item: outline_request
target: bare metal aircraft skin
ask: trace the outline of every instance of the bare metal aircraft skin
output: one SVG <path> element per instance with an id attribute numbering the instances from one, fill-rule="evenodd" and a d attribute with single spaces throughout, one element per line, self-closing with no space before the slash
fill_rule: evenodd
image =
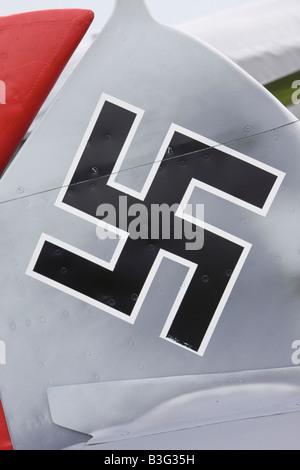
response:
<path id="1" fill-rule="evenodd" d="M 1 250 L 1 339 L 6 348 L 6 364 L 1 367 L 1 397 L 15 449 L 95 448 L 109 442 L 129 441 L 129 437 L 153 436 L 166 432 L 172 443 L 173 431 L 231 421 L 298 412 L 299 373 L 292 360 L 293 348 L 300 337 L 299 318 L 299 183 L 299 123 L 275 98 L 236 65 L 208 45 L 188 35 L 154 21 L 142 0 L 118 0 L 113 14 L 52 105 L 2 177 L 0 184 Z M 151 208 L 178 204 L 171 220 L 172 230 L 180 219 L 200 244 L 192 250 L 190 237 L 153 236 Z M 116 219 L 107 221 L 103 214 L 108 207 L 116 208 Z M 204 207 L 200 215 L 191 208 Z M 143 216 L 136 211 L 143 206 Z"/>

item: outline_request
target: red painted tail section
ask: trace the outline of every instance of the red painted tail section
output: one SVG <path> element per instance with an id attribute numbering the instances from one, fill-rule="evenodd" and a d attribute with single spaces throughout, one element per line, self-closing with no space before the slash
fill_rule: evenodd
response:
<path id="1" fill-rule="evenodd" d="M 1 87 L 0 100 L 0 174 L 2 173 L 26 133 L 38 111 L 93 20 L 95 14 L 88 10 L 73 9 L 69 10 L 48 10 L 15 15 L 0 18 L 0 83 Z"/>
<path id="2" fill-rule="evenodd" d="M 0 400 L 0 450 L 13 450 L 13 446 L 12 445 L 11 440 L 7 426 L 5 417 L 1 402 Z"/>

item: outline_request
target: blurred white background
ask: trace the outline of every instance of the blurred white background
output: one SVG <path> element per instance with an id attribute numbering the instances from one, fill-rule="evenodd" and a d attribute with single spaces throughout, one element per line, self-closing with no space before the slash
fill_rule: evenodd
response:
<path id="1" fill-rule="evenodd" d="M 152 15 L 159 22 L 179 27 L 193 34 L 211 45 L 231 59 L 261 83 L 266 84 L 296 72 L 300 69 L 300 37 L 299 33 L 300 19 L 300 0 L 145 0 Z M 0 16 L 38 10 L 70 8 L 82 8 L 92 10 L 95 14 L 95 18 L 88 31 L 59 80 L 44 107 L 46 107 L 71 73 L 82 56 L 106 23 L 112 13 L 116 0 L 0 0 Z M 300 116 L 299 105 L 290 108 L 293 113 Z M 234 12 L 229 10 L 237 8 Z"/>
<path id="2" fill-rule="evenodd" d="M 264 0 L 145 0 L 152 14 L 158 21 L 169 24 L 179 24 L 211 13 L 249 4 L 259 2 Z M 91 27 L 90 31 L 99 31 L 107 21 L 114 7 L 114 0 L 9 0 L 0 0 L 0 16 L 2 16 L 29 11 L 60 8 L 82 8 L 94 10 L 95 15 L 95 19 Z"/>

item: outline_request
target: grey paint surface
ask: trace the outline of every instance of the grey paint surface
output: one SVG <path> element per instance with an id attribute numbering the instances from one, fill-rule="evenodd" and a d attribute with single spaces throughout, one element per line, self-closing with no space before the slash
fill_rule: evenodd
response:
<path id="1" fill-rule="evenodd" d="M 300 217 L 299 212 L 300 126 L 293 116 L 259 85 L 232 63 L 208 46 L 171 28 L 159 25 L 152 20 L 140 0 L 119 0 L 113 16 L 77 68 L 48 112 L 2 178 L 0 183 L 1 259 L 0 333 L 7 346 L 7 365 L 0 368 L 0 390 L 15 448 L 52 449 L 66 447 L 88 438 L 55 425 L 51 418 L 47 396 L 48 387 L 134 379 L 206 374 L 291 367 L 292 341 L 300 338 L 299 305 Z M 99 98 L 104 92 L 145 110 L 145 115 L 127 156 L 127 167 L 146 164 L 139 171 L 122 173 L 122 182 L 137 188 L 146 175 L 172 122 L 216 141 L 285 172 L 286 178 L 267 216 L 262 217 L 212 195 L 199 190 L 196 200 L 205 204 L 205 221 L 254 244 L 203 358 L 159 338 L 170 304 L 180 284 L 180 273 L 172 261 L 166 262 L 158 274 L 134 326 L 28 277 L 25 273 L 41 233 L 45 232 L 80 248 L 103 256 L 109 248 L 97 240 L 95 227 L 53 206 Z"/>
<path id="2" fill-rule="evenodd" d="M 233 373 L 132 380 L 50 388 L 48 392 L 50 408 L 53 421 L 59 425 L 93 436 L 88 442 L 89 446 L 108 444 L 115 441 L 121 444 L 123 440 L 132 440 L 142 437 L 168 433 L 179 430 L 202 427 L 216 424 L 284 414 L 292 415 L 299 412 L 300 373 L 298 368 L 288 368 L 285 369 L 252 371 Z"/>
<path id="3" fill-rule="evenodd" d="M 89 446 L 84 443 L 74 447 L 70 447 L 69 450 L 103 451 L 103 454 L 111 459 L 114 451 L 118 451 L 121 455 L 130 449 L 132 451 L 139 451 L 147 449 L 155 456 L 160 455 L 159 450 L 163 454 L 166 449 L 168 449 L 167 455 L 172 456 L 172 451 L 189 451 L 190 463 L 196 453 L 192 451 L 223 450 L 299 450 L 299 439 L 297 431 L 299 425 L 300 413 L 286 415 L 280 415 L 229 422 L 190 429 L 182 429 L 172 432 L 159 434 L 152 436 L 146 436 L 136 439 L 129 439 L 121 441 Z"/>

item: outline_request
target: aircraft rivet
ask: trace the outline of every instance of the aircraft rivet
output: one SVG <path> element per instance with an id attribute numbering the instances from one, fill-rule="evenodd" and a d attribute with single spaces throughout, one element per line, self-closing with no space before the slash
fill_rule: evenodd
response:
<path id="1" fill-rule="evenodd" d="M 18 193 L 21 194 L 25 193 L 24 192 L 24 188 L 23 187 L 19 187 L 18 189 Z"/>

